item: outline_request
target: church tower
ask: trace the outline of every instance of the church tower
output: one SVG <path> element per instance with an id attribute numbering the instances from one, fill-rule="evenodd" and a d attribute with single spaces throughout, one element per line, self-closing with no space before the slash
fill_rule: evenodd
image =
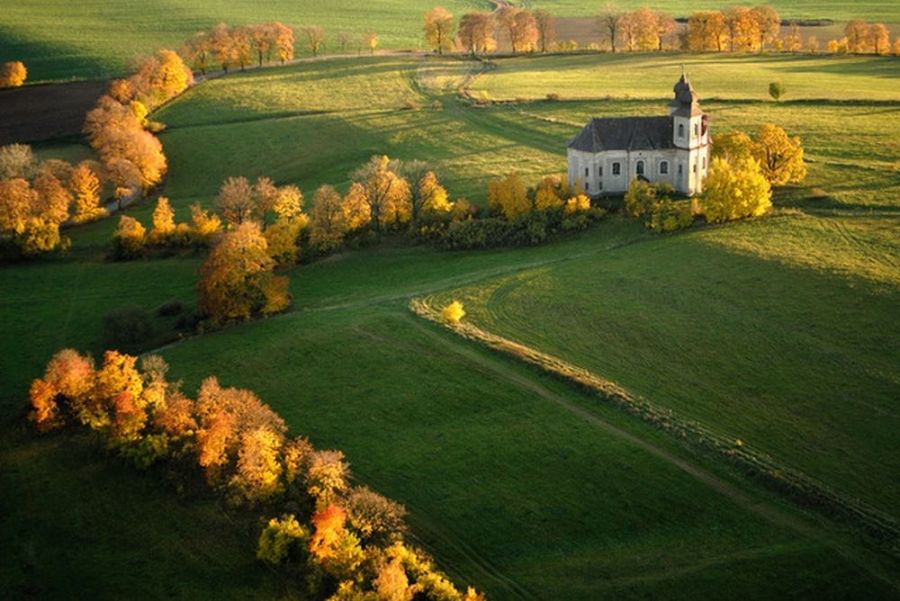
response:
<path id="1" fill-rule="evenodd" d="M 672 129 L 673 143 L 676 150 L 675 171 L 675 189 L 690 195 L 701 193 L 709 164 L 710 138 L 708 116 L 700 109 L 698 97 L 686 75 L 683 71 L 681 76 L 674 88 L 675 97 L 669 104 L 669 115 L 672 120 Z"/>

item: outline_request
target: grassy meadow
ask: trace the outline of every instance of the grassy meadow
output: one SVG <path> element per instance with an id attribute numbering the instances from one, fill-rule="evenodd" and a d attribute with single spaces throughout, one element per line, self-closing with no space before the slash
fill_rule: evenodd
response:
<path id="1" fill-rule="evenodd" d="M 897 563 L 851 533 L 791 507 L 748 481 L 594 399 L 416 320 L 405 307 L 412 295 L 462 296 L 474 322 L 595 370 L 654 401 L 766 450 L 783 461 L 893 514 L 899 500 L 895 400 L 898 390 L 895 310 L 900 289 L 898 130 L 899 93 L 891 91 L 899 62 L 852 58 L 812 63 L 810 79 L 835 78 L 804 91 L 816 102 L 763 102 L 759 82 L 800 65 L 740 56 L 751 78 L 736 77 L 715 57 L 691 57 L 699 93 L 719 130 L 774 121 L 803 138 L 811 168 L 807 183 L 778 193 L 775 217 L 670 236 L 649 235 L 639 224 L 613 217 L 593 230 L 535 248 L 453 253 L 397 244 L 342 254 L 291 270 L 292 311 L 184 341 L 161 351 L 191 393 L 206 375 L 219 374 L 224 384 L 250 387 L 318 446 L 344 449 L 358 479 L 408 506 L 414 535 L 455 578 L 487 590 L 490 599 L 697 598 L 897 598 Z M 183 220 L 192 201 L 209 204 L 225 176 L 265 176 L 300 185 L 309 198 L 321 182 L 347 186 L 349 172 L 376 152 L 437 165 L 451 193 L 483 205 L 486 181 L 513 170 L 529 179 L 565 169 L 565 144 L 590 115 L 662 113 L 681 65 L 661 56 L 656 85 L 622 77 L 615 92 L 593 87 L 585 99 L 569 70 L 593 73 L 581 57 L 496 60 L 496 68 L 471 80 L 473 62 L 378 57 L 320 62 L 230 76 L 197 86 L 153 117 L 169 125 L 161 136 L 171 169 L 164 191 Z M 0 496 L 3 533 L 12 532 L 11 557 L 0 571 L 4 591 L 61 599 L 79 570 L 96 579 L 96 596 L 123 597 L 146 581 L 141 597 L 300 596 L 252 560 L 252 525 L 215 543 L 227 517 L 219 506 L 173 500 L 170 489 L 115 463 L 83 441 L 33 436 L 20 425 L 27 385 L 62 345 L 100 353 L 103 315 L 134 304 L 151 309 L 173 299 L 195 304 L 196 256 L 112 263 L 103 258 L 115 219 L 70 230 L 74 249 L 68 257 L 0 268 L 6 346 L 0 356 Z M 475 108 L 457 98 L 456 87 L 467 82 L 493 96 L 534 100 Z M 634 55 L 632 67 L 618 57 L 592 57 L 596 71 L 638 69 L 649 57 Z M 47 144 L 38 149 L 42 156 L 82 156 L 82 145 Z M 62 530 L 54 525 L 75 497 L 87 508 Z M 145 549 L 129 533 L 137 515 L 150 531 Z M 542 79 L 557 77 L 551 90 L 572 101 L 545 102 Z M 107 510 L 107 489 L 117 492 L 125 507 Z M 152 202 L 128 211 L 149 224 Z M 854 102 L 840 102 L 841 93 L 861 85 Z M 117 571 L 108 589 L 98 580 L 103 570 Z M 90 550 L 73 558 L 70 547 L 76 540 Z"/>
<path id="2" fill-rule="evenodd" d="M 438 3 L 422 0 L 380 0 L 362 7 L 347 0 L 272 0 L 258 4 L 228 2 L 221 0 L 168 0 L 149 4 L 130 1 L 111 3 L 101 0 L 85 0 L 74 4 L 65 0 L 28 0 L 8 3 L 0 14 L 0 47 L 3 60 L 23 60 L 29 68 L 29 80 L 102 79 L 125 72 L 136 54 L 148 54 L 161 47 L 178 48 L 197 31 L 208 29 L 218 23 L 241 24 L 278 20 L 295 27 L 315 25 L 324 27 L 328 34 L 326 52 L 340 51 L 339 32 L 348 32 L 359 38 L 371 31 L 378 32 L 381 48 L 424 49 L 422 15 L 436 5 L 443 5 L 458 18 L 466 12 L 491 10 L 494 6 L 486 0 L 448 0 Z M 775 7 L 783 18 L 829 18 L 841 23 L 838 27 L 819 28 L 822 41 L 839 36 L 842 22 L 854 19 L 900 24 L 900 6 L 889 0 L 867 0 L 859 2 L 773 0 L 769 4 Z M 738 0 L 677 0 L 673 2 L 645 2 L 641 0 L 623 0 L 615 4 L 624 11 L 646 6 L 666 11 L 676 16 L 686 16 L 696 10 L 724 9 L 729 6 L 747 4 Z M 522 0 L 519 5 L 546 9 L 561 17 L 577 17 L 590 20 L 601 11 L 603 5 L 565 0 L 550 0 L 538 3 Z M 583 43 L 585 27 L 595 29 L 593 24 L 576 26 Z M 297 46 L 298 54 L 307 54 L 300 33 Z M 600 33 L 593 33 L 587 37 L 600 40 Z M 573 27 L 563 25 L 564 33 Z M 356 46 L 346 50 L 357 52 Z"/>

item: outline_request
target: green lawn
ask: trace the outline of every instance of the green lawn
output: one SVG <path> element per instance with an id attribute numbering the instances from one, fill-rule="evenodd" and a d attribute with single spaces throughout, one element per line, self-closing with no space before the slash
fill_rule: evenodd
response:
<path id="1" fill-rule="evenodd" d="M 409 296 L 464 293 L 473 320 L 597 370 L 655 401 L 758 446 L 830 484 L 892 512 L 898 501 L 895 398 L 898 388 L 894 316 L 899 282 L 896 102 L 763 103 L 748 94 L 708 104 L 716 128 L 751 127 L 771 120 L 802 136 L 811 161 L 809 182 L 778 194 L 781 216 L 661 238 L 615 216 L 592 231 L 536 248 L 452 253 L 395 244 L 336 256 L 291 270 L 294 309 L 287 314 L 187 340 L 163 352 L 191 392 L 205 375 L 218 374 L 226 384 L 251 387 L 318 445 L 344 448 L 359 480 L 408 505 L 415 535 L 459 582 L 472 582 L 495 599 L 548 598 L 736 598 L 891 598 L 897 596 L 896 565 L 855 538 L 786 506 L 748 482 L 678 446 L 663 434 L 565 386 L 418 321 L 405 308 Z M 252 563 L 253 536 L 246 531 L 213 545 L 197 534 L 199 550 L 216 546 L 213 560 L 181 542 L 182 529 L 157 526 L 167 520 L 211 533 L 221 529 L 222 515 L 207 504 L 175 504 L 169 490 L 66 438 L 40 439 L 23 430 L 21 410 L 29 382 L 62 345 L 100 353 L 103 314 L 130 304 L 153 308 L 173 298 L 193 306 L 197 257 L 109 263 L 102 258 L 115 218 L 70 230 L 74 250 L 68 257 L 0 268 L 5 349 L 0 355 L 0 500 L 13 559 L 0 570 L 4 590 L 59 596 L 80 571 L 95 579 L 87 594 L 119 598 L 149 579 L 140 597 L 249 596 L 278 597 L 284 585 Z M 170 125 L 162 137 L 171 168 L 165 190 L 182 220 L 191 201 L 209 203 L 224 177 L 270 175 L 279 183 L 299 183 L 309 199 L 319 183 L 347 184 L 347 174 L 374 153 L 430 161 L 439 168 L 452 194 L 483 204 L 486 181 L 514 170 L 530 178 L 565 169 L 565 143 L 592 114 L 654 114 L 664 110 L 674 78 L 661 72 L 654 98 L 639 100 L 641 86 L 623 89 L 610 101 L 531 102 L 472 108 L 454 96 L 473 63 L 379 57 L 310 64 L 232 76 L 197 87 L 154 117 Z M 478 86 L 515 68 L 521 80 L 537 81 L 522 65 L 551 71 L 558 58 L 502 61 Z M 93 524 L 111 512 L 127 524 L 142 516 L 152 543 L 140 550 L 126 528 Z M 87 514 L 62 533 L 53 529 L 53 516 L 65 515 L 73 497 Z M 41 156 L 82 156 L 79 145 L 44 145 Z M 108 489 L 127 504 L 125 514 L 109 510 Z M 859 79 L 874 94 L 885 93 L 882 78 Z M 152 203 L 128 211 L 148 224 Z M 572 79 L 557 91 L 572 98 L 578 87 Z M 117 575 L 106 585 L 98 576 L 106 570 Z M 80 544 L 88 550 L 74 558 L 71 549 Z"/>

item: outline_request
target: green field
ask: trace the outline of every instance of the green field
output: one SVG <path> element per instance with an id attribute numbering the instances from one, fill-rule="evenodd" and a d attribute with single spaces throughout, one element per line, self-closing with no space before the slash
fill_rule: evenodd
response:
<path id="1" fill-rule="evenodd" d="M 363 8 L 347 0 L 274 0 L 256 5 L 215 0 L 170 0 L 148 4 L 131 0 L 111 4 L 103 0 L 86 0 L 73 4 L 65 0 L 29 0 L 7 3 L 0 15 L 0 60 L 22 60 L 28 65 L 30 81 L 106 78 L 123 73 L 137 56 L 148 54 L 161 47 L 178 48 L 197 31 L 208 29 L 218 23 L 241 24 L 278 20 L 295 27 L 314 25 L 323 26 L 329 35 L 325 51 L 340 51 L 338 32 L 346 31 L 359 37 L 370 31 L 379 33 L 381 48 L 423 49 L 422 15 L 437 4 L 443 5 L 458 17 L 466 12 L 491 10 L 494 6 L 486 0 L 450 0 L 438 3 L 421 0 L 380 0 Z M 770 4 L 785 18 L 829 18 L 841 22 L 857 18 L 894 24 L 900 23 L 900 7 L 891 0 L 869 0 L 858 2 L 773 0 Z M 622 9 L 635 9 L 646 5 L 682 17 L 695 10 L 721 9 L 730 5 L 748 4 L 737 0 L 679 0 L 665 3 L 624 0 L 615 4 Z M 544 8 L 560 16 L 591 18 L 601 11 L 602 5 L 564 0 L 550 0 L 545 2 L 523 1 L 522 5 Z M 823 41 L 836 35 L 833 27 L 819 35 Z M 298 35 L 298 56 L 307 53 Z"/>
<path id="2" fill-rule="evenodd" d="M 473 582 L 493 599 L 672 598 L 898 598 L 897 563 L 851 532 L 794 508 L 708 458 L 698 457 L 657 431 L 584 394 L 412 317 L 405 305 L 412 295 L 464 296 L 473 321 L 581 364 L 718 431 L 739 437 L 838 489 L 895 514 L 899 499 L 895 400 L 898 394 L 896 307 L 900 277 L 897 94 L 890 92 L 897 61 L 848 59 L 814 64 L 813 80 L 826 74 L 853 82 L 828 94 L 829 83 L 809 90 L 817 102 L 762 102 L 757 87 L 771 72 L 799 68 L 757 57 L 742 64 L 755 75 L 726 86 L 713 80 L 730 58 L 704 57 L 689 68 L 724 97 L 704 104 L 721 130 L 773 121 L 802 136 L 810 161 L 810 181 L 777 195 L 778 215 L 758 221 L 659 237 L 615 216 L 589 232 L 536 248 L 452 253 L 398 244 L 340 255 L 291 270 L 295 307 L 287 314 L 187 340 L 163 351 L 189 391 L 206 375 L 218 374 L 225 384 L 252 388 L 318 446 L 344 448 L 358 479 L 408 506 L 413 533 L 459 582 Z M 102 259 L 115 219 L 72 230 L 73 252 L 67 258 L 0 268 L 6 346 L 0 356 L 0 500 L 5 510 L 0 527 L 13 541 L 0 584 L 24 598 L 34 588 L 60 599 L 80 571 L 95 579 L 94 596 L 186 597 L 281 597 L 285 584 L 252 563 L 253 536 L 245 531 L 209 547 L 204 536 L 221 528 L 222 512 L 209 504 L 174 503 L 170 490 L 65 437 L 37 438 L 23 430 L 21 408 L 29 382 L 58 347 L 101 352 L 103 314 L 124 306 L 156 307 L 173 298 L 193 306 L 197 257 L 110 263 Z M 483 205 L 486 181 L 514 169 L 529 178 L 565 169 L 565 143 L 592 114 L 660 114 L 680 69 L 661 56 L 657 91 L 641 82 L 617 89 L 609 100 L 543 101 L 544 91 L 526 82 L 560 74 L 554 90 L 569 99 L 581 93 L 566 71 L 586 68 L 579 57 L 498 60 L 496 69 L 474 79 L 473 89 L 539 100 L 474 108 L 455 96 L 474 63 L 377 57 L 324 62 L 231 76 L 198 86 L 154 117 L 170 126 L 161 137 L 171 166 L 166 190 L 181 218 L 194 200 L 208 204 L 225 176 L 266 176 L 302 187 L 308 198 L 323 181 L 346 186 L 349 172 L 375 152 L 435 163 L 452 193 Z M 189 522 L 201 532 L 195 547 L 185 547 L 179 527 L 154 527 L 144 551 L 124 526 L 94 524 L 112 513 L 128 524 L 134 514 L 103 511 L 108 488 L 119 495 L 148 525 Z M 72 497 L 91 509 L 62 532 L 53 527 L 53 517 L 67 514 Z M 41 156 L 78 156 L 79 146 L 45 145 Z M 648 58 L 634 55 L 631 67 L 614 56 L 597 69 L 635 69 Z M 836 93 L 856 85 L 868 90 L 851 103 L 836 102 Z M 152 205 L 129 211 L 147 223 Z M 117 573 L 107 589 L 99 576 L 107 569 Z M 70 549 L 79 542 L 92 550 L 73 558 Z M 177 550 L 162 564 L 153 559 L 168 549 Z M 18 499 L 41 496 L 34 508 Z"/>

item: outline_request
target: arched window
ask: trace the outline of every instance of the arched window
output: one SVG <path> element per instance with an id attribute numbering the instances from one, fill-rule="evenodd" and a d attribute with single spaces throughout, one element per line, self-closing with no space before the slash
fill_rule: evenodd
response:
<path id="1" fill-rule="evenodd" d="M 659 171 L 661 175 L 667 175 L 669 172 L 669 166 L 668 161 L 663 160 L 662 162 L 661 160 L 659 167 Z"/>
<path id="2" fill-rule="evenodd" d="M 636 164 L 636 174 L 643 177 L 645 169 L 644 166 L 644 162 L 643 160 L 639 160 Z"/>
<path id="3" fill-rule="evenodd" d="M 616 176 L 620 175 L 620 163 L 615 161 L 612 165 L 612 175 Z"/>
<path id="4" fill-rule="evenodd" d="M 679 138 L 683 138 L 684 136 L 684 126 L 683 124 L 679 124 L 678 127 L 678 136 Z"/>

